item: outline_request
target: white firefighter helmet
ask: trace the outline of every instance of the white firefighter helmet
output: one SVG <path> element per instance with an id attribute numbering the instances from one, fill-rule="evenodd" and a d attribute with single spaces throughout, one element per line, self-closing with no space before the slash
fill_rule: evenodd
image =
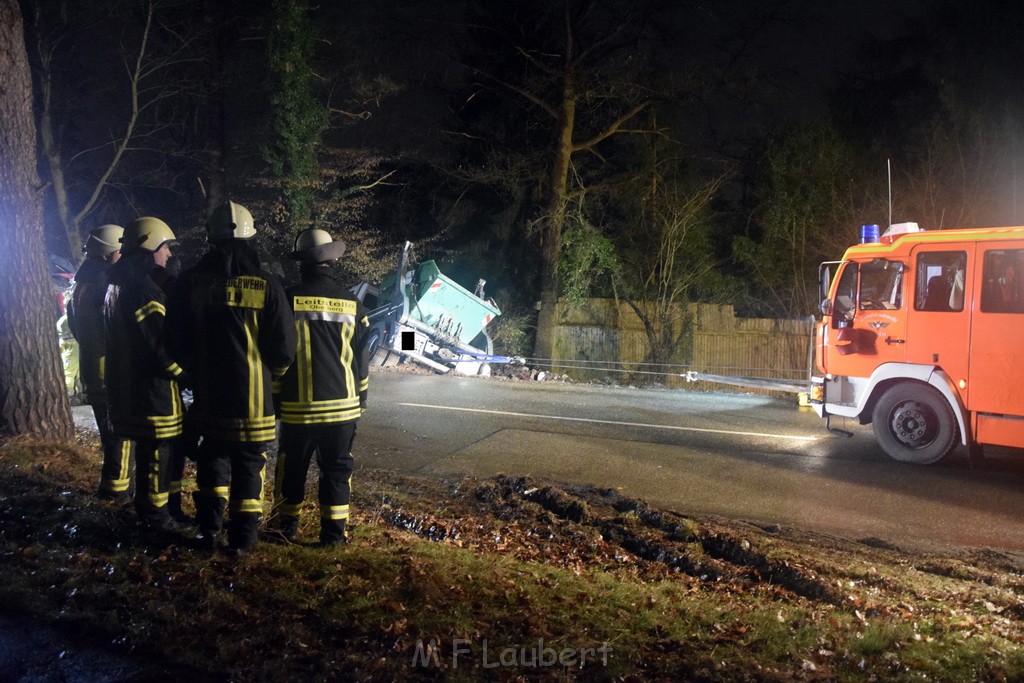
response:
<path id="1" fill-rule="evenodd" d="M 249 239 L 256 234 L 253 217 L 247 208 L 232 201 L 226 201 L 215 208 L 209 217 L 207 223 L 208 236 L 211 241 L 220 241 L 230 239 Z"/>
<path id="2" fill-rule="evenodd" d="M 138 218 L 126 227 L 122 239 L 122 252 L 129 252 L 135 250 L 154 252 L 158 251 L 165 243 L 176 244 L 177 240 L 171 228 L 161 219 L 146 216 Z"/>
<path id="3" fill-rule="evenodd" d="M 106 224 L 93 229 L 90 233 L 82 250 L 89 257 L 106 257 L 122 248 L 121 240 L 124 234 L 124 227 L 112 224 Z"/>
<path id="4" fill-rule="evenodd" d="M 306 263 L 321 263 L 341 258 L 345 251 L 347 245 L 342 241 L 334 241 L 328 232 L 314 228 L 302 231 L 296 236 L 293 253 L 289 254 L 290 258 Z"/>

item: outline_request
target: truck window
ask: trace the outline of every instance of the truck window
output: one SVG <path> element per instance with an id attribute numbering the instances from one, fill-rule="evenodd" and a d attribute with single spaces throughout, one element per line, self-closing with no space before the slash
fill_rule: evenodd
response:
<path id="1" fill-rule="evenodd" d="M 981 302 L 981 310 L 985 312 L 1008 313 L 1024 313 L 1024 296 L 1022 296 L 1020 275 L 1024 266 L 1024 250 L 992 250 L 985 253 L 983 264 L 983 284 Z"/>
<path id="2" fill-rule="evenodd" d="M 892 310 L 902 308 L 902 281 L 903 263 L 881 259 L 876 259 L 861 265 L 860 276 L 859 306 L 861 310 Z"/>
<path id="3" fill-rule="evenodd" d="M 918 253 L 915 284 L 915 311 L 951 312 L 962 311 L 964 304 L 964 285 L 966 278 L 966 252 L 958 251 L 942 251 Z"/>
<path id="4" fill-rule="evenodd" d="M 858 282 L 858 263 L 847 262 L 843 267 L 836 286 L 835 295 L 835 301 L 832 313 L 833 327 L 847 327 L 854 316 Z"/>

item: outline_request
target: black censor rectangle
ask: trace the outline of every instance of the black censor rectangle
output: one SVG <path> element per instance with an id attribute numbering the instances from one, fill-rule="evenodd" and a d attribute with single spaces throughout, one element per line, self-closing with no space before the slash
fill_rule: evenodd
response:
<path id="1" fill-rule="evenodd" d="M 401 331 L 401 350 L 406 351 L 410 351 L 415 349 L 415 331 Z"/>

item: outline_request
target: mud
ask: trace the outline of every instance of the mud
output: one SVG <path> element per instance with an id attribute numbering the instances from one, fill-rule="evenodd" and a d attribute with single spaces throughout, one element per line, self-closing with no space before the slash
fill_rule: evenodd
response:
<path id="1" fill-rule="evenodd" d="M 544 557 L 546 562 L 575 566 L 582 558 L 614 570 L 618 568 L 654 576 L 679 572 L 709 586 L 726 582 L 749 589 L 781 590 L 811 601 L 835 604 L 842 602 L 827 582 L 811 570 L 773 559 L 753 547 L 750 542 L 732 532 L 714 529 L 676 512 L 658 509 L 609 489 L 576 484 L 564 485 L 535 481 L 528 477 L 501 476 L 486 480 L 464 480 L 438 485 L 448 489 L 436 495 L 446 501 L 445 515 L 418 514 L 387 503 L 380 517 L 391 525 L 430 540 L 486 550 L 506 548 L 523 558 Z M 501 520 L 501 528 L 473 521 L 485 519 Z"/>

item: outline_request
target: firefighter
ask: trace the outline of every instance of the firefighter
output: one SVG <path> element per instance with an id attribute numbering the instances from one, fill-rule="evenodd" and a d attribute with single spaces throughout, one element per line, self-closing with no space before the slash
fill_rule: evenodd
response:
<path id="1" fill-rule="evenodd" d="M 297 236 L 291 257 L 301 262 L 301 282 L 286 291 L 293 312 L 298 340 L 296 360 L 282 380 L 279 398 L 281 425 L 281 437 L 275 475 L 275 529 L 288 541 L 294 540 L 298 529 L 300 511 L 304 502 L 307 473 L 312 456 L 316 453 L 319 470 L 320 546 L 329 547 L 347 543 L 346 526 L 349 514 L 351 476 L 354 466 L 351 450 L 356 431 L 356 423 L 366 405 L 368 361 L 365 343 L 368 324 L 362 305 L 330 272 L 330 265 L 344 254 L 345 242 L 333 241 L 327 231 L 309 228 Z"/>
<path id="2" fill-rule="evenodd" d="M 124 504 L 131 503 L 131 441 L 115 435 L 109 426 L 107 397 L 104 383 L 105 343 L 103 321 L 103 305 L 108 283 L 108 271 L 120 258 L 121 239 L 125 231 L 120 225 L 107 224 L 92 230 L 83 248 L 86 257 L 75 275 L 67 310 L 68 325 L 79 346 L 79 364 L 84 402 L 92 407 L 100 438 L 103 454 L 103 459 L 97 496 Z"/>
<path id="3" fill-rule="evenodd" d="M 178 381 L 184 378 L 182 368 L 170 358 L 164 345 L 165 293 L 154 281 L 160 279 L 176 242 L 174 233 L 163 220 L 143 216 L 131 223 L 124 231 L 121 250 L 123 255 L 110 269 L 104 308 L 106 347 L 111 362 L 105 364 L 110 423 L 115 434 L 134 442 L 136 461 L 135 507 L 142 522 L 157 530 L 176 532 L 184 528 L 172 518 L 168 505 L 173 441 L 182 433 L 183 410 Z"/>
<path id="4" fill-rule="evenodd" d="M 262 510 L 264 477 L 268 446 L 276 437 L 271 382 L 284 374 L 295 355 L 295 332 L 283 286 L 264 269 L 250 240 L 256 233 L 252 215 L 246 208 L 229 200 L 213 210 L 206 224 L 211 248 L 197 265 L 181 274 L 168 305 L 168 344 L 173 357 L 186 369 L 193 381 L 194 402 L 190 410 L 202 439 L 197 456 L 196 519 L 199 529 L 198 547 L 214 551 L 227 507 L 229 511 L 227 530 L 229 553 L 238 556 L 248 551 L 256 540 Z"/>

